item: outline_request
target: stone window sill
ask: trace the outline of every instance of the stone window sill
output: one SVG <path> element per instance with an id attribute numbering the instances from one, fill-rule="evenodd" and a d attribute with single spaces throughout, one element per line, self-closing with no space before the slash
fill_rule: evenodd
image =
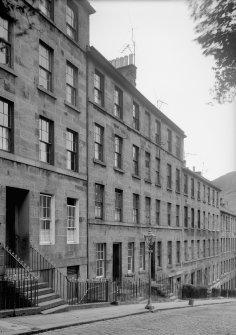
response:
<path id="1" fill-rule="evenodd" d="M 140 176 L 133 174 L 132 173 L 132 177 L 136 179 L 141 180 Z"/>
<path id="2" fill-rule="evenodd" d="M 103 162 L 94 158 L 93 161 L 94 163 L 99 165 L 103 167 L 106 167 L 106 164 Z"/>
<path id="3" fill-rule="evenodd" d="M 50 97 L 54 99 L 55 101 L 57 99 L 53 92 L 51 92 L 47 90 L 42 86 L 38 85 L 37 88 L 38 90 L 46 94 Z"/>
<path id="4" fill-rule="evenodd" d="M 79 108 L 71 104 L 65 100 L 64 102 L 65 106 L 66 106 L 71 109 L 79 113 L 80 113 L 80 110 L 78 109 Z"/>
<path id="5" fill-rule="evenodd" d="M 90 99 L 89 100 L 93 105 L 94 107 L 98 109 L 104 113 L 108 113 L 107 112 L 104 106 L 102 105 L 100 105 L 94 101 Z"/>
<path id="6" fill-rule="evenodd" d="M 15 69 L 13 69 L 10 67 L 4 64 L 0 64 L 0 69 L 1 69 L 9 73 L 15 77 L 17 77 L 17 75 L 14 70 Z"/>
<path id="7" fill-rule="evenodd" d="M 114 171 L 115 171 L 119 173 L 123 174 L 126 172 L 124 170 L 117 167 L 113 167 Z"/>

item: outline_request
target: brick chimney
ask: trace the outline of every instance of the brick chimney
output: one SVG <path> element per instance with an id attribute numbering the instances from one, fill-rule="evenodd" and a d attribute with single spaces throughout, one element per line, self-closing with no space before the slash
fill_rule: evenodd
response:
<path id="1" fill-rule="evenodd" d="M 134 86 L 136 86 L 136 72 L 137 68 L 134 64 L 134 54 L 130 54 L 129 56 L 126 56 L 114 59 L 115 60 L 110 61 L 113 66 Z"/>

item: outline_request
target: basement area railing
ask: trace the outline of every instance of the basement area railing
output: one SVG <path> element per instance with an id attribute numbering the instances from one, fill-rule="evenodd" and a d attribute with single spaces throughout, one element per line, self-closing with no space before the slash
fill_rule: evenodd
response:
<path id="1" fill-rule="evenodd" d="M 67 303 L 71 305 L 76 304 L 96 303 L 103 302 L 108 302 L 109 300 L 109 287 L 111 283 L 108 279 L 98 279 L 81 281 L 79 280 L 75 280 L 71 279 L 68 283 L 67 299 Z"/>
<path id="2" fill-rule="evenodd" d="M 125 302 L 138 300 L 139 298 L 146 299 L 148 296 L 148 292 L 149 286 L 148 282 L 140 279 L 141 278 L 129 279 L 125 277 L 120 280 L 121 281 L 116 281 L 112 282 L 112 301 L 117 302 Z"/>
<path id="3" fill-rule="evenodd" d="M 0 310 L 7 309 L 11 309 L 27 307 L 33 307 L 38 305 L 38 278 L 32 274 L 27 266 L 11 249 L 4 245 L 0 243 Z"/>

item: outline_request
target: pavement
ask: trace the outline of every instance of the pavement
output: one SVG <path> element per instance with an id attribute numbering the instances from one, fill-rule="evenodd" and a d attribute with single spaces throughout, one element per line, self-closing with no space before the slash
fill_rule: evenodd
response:
<path id="1" fill-rule="evenodd" d="M 115 319 L 138 314 L 150 313 L 150 310 L 145 309 L 146 301 L 141 303 L 120 305 L 96 308 L 71 310 L 71 311 L 54 314 L 44 315 L 40 314 L 28 316 L 9 317 L 0 319 L 0 335 L 27 334 L 36 334 L 58 329 L 101 321 Z M 180 300 L 165 302 L 153 302 L 152 304 L 154 308 L 153 312 L 160 312 L 166 310 L 185 308 L 192 308 L 202 306 L 215 304 L 236 303 L 236 298 L 215 298 L 213 299 L 194 300 L 193 306 L 190 306 L 188 300 Z"/>

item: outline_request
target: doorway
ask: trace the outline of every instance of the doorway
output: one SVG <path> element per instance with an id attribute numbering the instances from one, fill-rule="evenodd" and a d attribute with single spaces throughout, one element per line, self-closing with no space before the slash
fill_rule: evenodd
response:
<path id="1" fill-rule="evenodd" d="M 29 249 L 29 192 L 28 190 L 10 187 L 6 187 L 6 243 L 9 248 L 17 255 L 23 260 L 28 263 Z"/>
<path id="2" fill-rule="evenodd" d="M 121 258 L 121 243 L 114 243 L 113 246 L 113 281 L 120 281 L 121 279 L 121 263 L 122 265 Z"/>
<path id="3" fill-rule="evenodd" d="M 182 293 L 181 284 L 181 277 L 177 277 L 176 280 L 176 288 L 175 292 L 176 291 L 174 294 L 179 298 L 181 298 L 182 294 L 180 293 Z"/>

